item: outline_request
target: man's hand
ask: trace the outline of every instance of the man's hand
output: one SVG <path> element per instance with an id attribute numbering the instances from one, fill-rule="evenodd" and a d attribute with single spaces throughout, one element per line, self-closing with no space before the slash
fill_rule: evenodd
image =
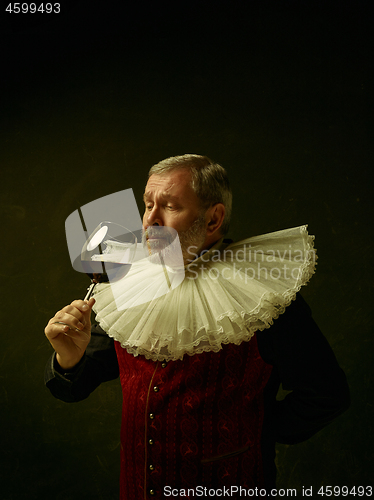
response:
<path id="1" fill-rule="evenodd" d="M 57 354 L 57 363 L 64 369 L 72 369 L 80 360 L 84 354 L 91 337 L 91 325 L 90 316 L 93 304 L 96 302 L 92 297 L 89 301 L 76 300 L 56 313 L 54 317 L 50 319 L 45 329 L 45 334 L 53 347 Z"/>

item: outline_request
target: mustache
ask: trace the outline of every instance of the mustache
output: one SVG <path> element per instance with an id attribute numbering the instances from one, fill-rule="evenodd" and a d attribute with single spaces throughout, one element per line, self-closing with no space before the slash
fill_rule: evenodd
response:
<path id="1" fill-rule="evenodd" d="M 142 237 L 143 241 L 146 239 L 163 239 L 172 242 L 176 236 L 177 232 L 171 228 L 164 226 L 149 226 L 148 228 L 144 229 L 143 228 L 143 233 Z"/>
<path id="2" fill-rule="evenodd" d="M 159 252 L 163 252 L 171 250 L 176 241 L 179 246 L 178 233 L 175 229 L 165 226 L 150 226 L 143 230 L 142 239 L 142 244 L 144 249 L 146 249 L 148 253 Z"/>
<path id="3" fill-rule="evenodd" d="M 167 236 L 165 232 L 165 231 L 162 230 L 162 228 L 156 227 L 150 227 L 145 230 L 144 231 L 143 233 L 146 238 L 164 238 Z"/>

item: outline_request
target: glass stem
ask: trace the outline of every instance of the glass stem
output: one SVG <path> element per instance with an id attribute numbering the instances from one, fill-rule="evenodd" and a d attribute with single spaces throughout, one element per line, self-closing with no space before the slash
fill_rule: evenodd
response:
<path id="1" fill-rule="evenodd" d="M 90 298 L 97 283 L 96 281 L 92 281 L 91 284 L 87 290 L 89 290 L 88 291 L 84 299 L 84 301 L 88 301 Z"/>

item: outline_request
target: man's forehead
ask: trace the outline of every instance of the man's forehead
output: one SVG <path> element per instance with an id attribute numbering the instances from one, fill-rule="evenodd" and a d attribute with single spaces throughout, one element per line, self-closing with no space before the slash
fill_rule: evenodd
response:
<path id="1" fill-rule="evenodd" d="M 144 199 L 152 199 L 156 193 L 158 197 L 170 200 L 175 200 L 175 201 L 180 199 L 180 197 L 176 195 L 172 195 L 169 191 L 165 191 L 146 190 L 143 196 Z"/>
<path id="2" fill-rule="evenodd" d="M 150 198 L 156 194 L 165 198 L 179 198 L 191 190 L 190 182 L 191 178 L 189 172 L 177 171 L 166 175 L 161 175 L 153 174 L 149 179 L 145 188 L 144 198 Z"/>

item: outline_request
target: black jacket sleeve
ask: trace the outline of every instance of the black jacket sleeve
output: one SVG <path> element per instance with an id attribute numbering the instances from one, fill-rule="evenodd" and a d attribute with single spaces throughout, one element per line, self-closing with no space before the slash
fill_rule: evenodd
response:
<path id="1" fill-rule="evenodd" d="M 58 364 L 54 353 L 49 360 L 45 369 L 45 384 L 51 392 L 56 398 L 66 402 L 75 402 L 80 401 L 86 398 L 103 382 L 115 379 L 119 376 L 119 368 L 113 339 L 108 336 L 98 325 L 94 324 L 91 330 L 91 340 L 82 359 L 74 369 L 65 372 Z"/>
<path id="2" fill-rule="evenodd" d="M 264 361 L 273 365 L 273 371 L 265 393 L 268 417 L 266 423 L 272 430 L 275 441 L 288 444 L 293 444 L 306 440 L 325 426 L 349 407 L 350 403 L 349 389 L 345 375 L 340 367 L 330 346 L 312 318 L 310 309 L 299 293 L 297 298 L 275 322 L 271 328 L 257 334 L 260 353 Z M 291 391 L 282 401 L 275 400 L 275 396 L 280 383 L 285 391 Z"/>

